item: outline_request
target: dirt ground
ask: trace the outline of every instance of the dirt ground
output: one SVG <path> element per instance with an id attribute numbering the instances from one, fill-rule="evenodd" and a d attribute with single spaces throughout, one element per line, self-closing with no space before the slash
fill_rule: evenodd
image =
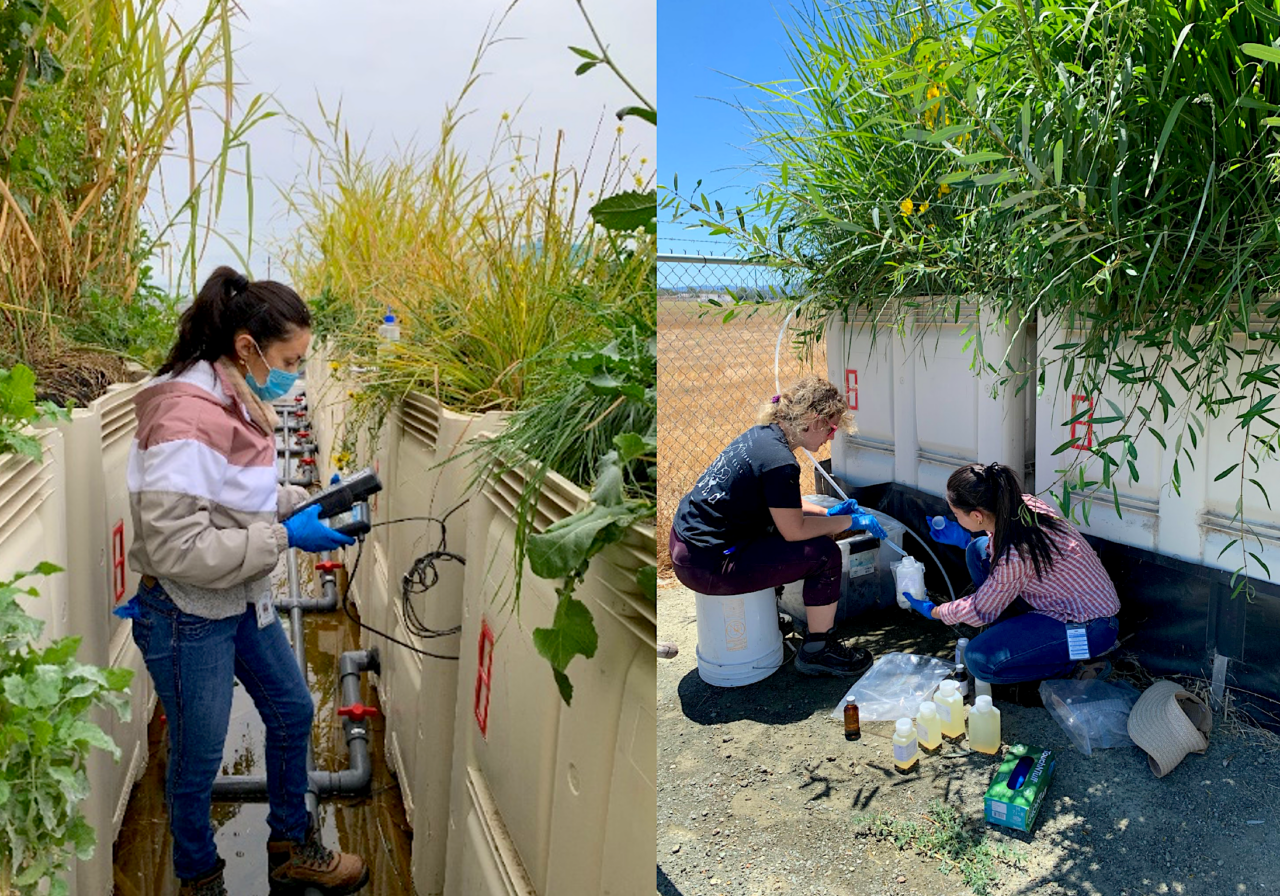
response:
<path id="1" fill-rule="evenodd" d="M 697 676 L 695 603 L 692 593 L 670 579 L 659 586 L 658 639 L 678 644 L 677 657 L 658 661 L 658 733 L 657 890 L 664 896 L 765 896 L 779 892 L 801 896 L 966 896 L 973 891 L 954 866 L 871 835 L 870 814 L 919 823 L 932 801 L 941 800 L 963 812 L 970 830 L 1020 853 L 1015 865 L 999 862 L 990 892 L 999 896 L 1110 896 L 1262 894 L 1280 892 L 1274 831 L 1280 819 L 1280 740 L 1217 718 L 1206 755 L 1190 755 L 1164 779 L 1156 779 L 1138 747 L 1123 747 L 1082 755 L 1044 709 L 1000 703 L 1004 746 L 1019 742 L 1051 748 L 1057 755 L 1057 769 L 1031 836 L 984 823 L 982 797 L 1000 760 L 967 750 L 966 742 L 947 744 L 904 777 L 892 768 L 891 722 L 863 722 L 861 741 L 847 742 L 840 724 L 828 717 L 852 681 L 800 676 L 789 663 L 761 682 L 732 690 L 708 686 Z M 955 647 L 951 630 L 893 607 L 843 623 L 840 634 L 879 655 L 895 649 L 950 658 Z"/>

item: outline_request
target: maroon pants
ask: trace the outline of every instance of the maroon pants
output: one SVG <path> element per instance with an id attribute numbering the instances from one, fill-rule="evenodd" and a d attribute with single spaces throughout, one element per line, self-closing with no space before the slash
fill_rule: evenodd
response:
<path id="1" fill-rule="evenodd" d="M 791 543 L 776 534 L 740 547 L 728 554 L 719 554 L 688 547 L 671 528 L 669 541 L 670 553 L 674 573 L 679 581 L 694 592 L 711 595 L 727 595 L 747 593 L 804 579 L 803 598 L 805 606 L 824 606 L 838 602 L 840 595 L 841 553 L 834 540 L 826 535 Z"/>

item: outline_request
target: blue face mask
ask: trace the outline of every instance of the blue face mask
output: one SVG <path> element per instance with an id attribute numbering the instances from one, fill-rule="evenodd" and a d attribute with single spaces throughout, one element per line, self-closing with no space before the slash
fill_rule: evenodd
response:
<path id="1" fill-rule="evenodd" d="M 255 343 L 255 347 L 270 372 L 264 385 L 259 385 L 255 380 L 251 372 L 246 372 L 246 382 L 250 389 L 262 400 L 268 402 L 274 401 L 286 395 L 293 386 L 297 379 L 297 373 L 290 373 L 270 367 L 262 353 Z"/>

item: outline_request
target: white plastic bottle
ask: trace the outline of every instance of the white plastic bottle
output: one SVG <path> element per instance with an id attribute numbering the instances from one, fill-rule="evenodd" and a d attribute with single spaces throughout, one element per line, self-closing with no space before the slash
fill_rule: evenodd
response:
<path id="1" fill-rule="evenodd" d="M 939 684 L 933 700 L 935 704 L 937 713 L 941 721 L 941 732 L 944 737 L 952 738 L 962 736 L 965 732 L 964 701 L 958 690 L 958 683 L 952 680 L 945 680 Z"/>
<path id="2" fill-rule="evenodd" d="M 915 766 L 919 758 L 917 735 L 915 726 L 910 718 L 901 718 L 896 723 L 895 733 L 892 740 L 895 766 L 900 773 L 907 773 Z"/>
<path id="3" fill-rule="evenodd" d="M 917 717 L 916 726 L 919 745 L 923 750 L 936 750 L 942 743 L 941 727 L 941 721 L 937 713 L 936 706 L 931 700 L 920 703 Z"/>
<path id="4" fill-rule="evenodd" d="M 399 324 L 392 310 L 388 308 L 382 324 L 378 327 L 379 347 L 379 354 L 389 353 L 393 344 L 399 342 L 401 333 Z"/>
<path id="5" fill-rule="evenodd" d="M 994 707 L 990 696 L 984 695 L 976 698 L 974 705 L 970 711 L 968 722 L 968 738 L 971 749 L 988 754 L 994 754 L 998 752 L 1001 740 L 1000 721 L 1000 711 Z"/>
<path id="6" fill-rule="evenodd" d="M 973 677 L 973 682 L 974 686 L 973 690 L 975 698 L 983 696 L 990 698 L 992 696 L 991 683 Z"/>
<path id="7" fill-rule="evenodd" d="M 926 595 L 924 580 L 924 565 L 910 556 L 904 556 L 901 561 L 889 564 L 895 580 L 897 604 L 904 609 L 910 609 L 911 605 L 906 600 L 904 593 L 911 593 L 916 599 L 924 599 Z"/>

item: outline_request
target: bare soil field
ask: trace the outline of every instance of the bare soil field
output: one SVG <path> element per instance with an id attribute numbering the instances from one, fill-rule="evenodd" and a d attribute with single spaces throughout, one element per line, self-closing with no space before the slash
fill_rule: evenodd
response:
<path id="1" fill-rule="evenodd" d="M 890 722 L 863 722 L 861 740 L 845 741 L 841 724 L 827 717 L 851 684 L 849 680 L 804 677 L 788 662 L 760 683 L 734 688 L 709 687 L 697 674 L 695 597 L 672 579 L 659 584 L 658 640 L 675 642 L 679 655 L 658 662 L 657 890 L 661 896 L 1228 896 L 1275 893 L 1280 887 L 1275 845 L 1280 789 L 1280 755 L 1274 735 L 1247 729 L 1217 713 L 1205 755 L 1190 754 L 1164 778 L 1155 778 L 1137 746 L 1098 750 L 1086 758 L 1043 708 L 1001 704 L 1003 744 L 1022 743 L 1053 749 L 1058 765 L 1031 835 L 983 822 L 983 797 L 999 758 L 970 751 L 965 740 L 945 744 L 905 776 L 893 769 Z M 895 607 L 865 614 L 840 625 L 840 635 L 879 656 L 892 650 L 951 658 L 955 635 Z"/>

